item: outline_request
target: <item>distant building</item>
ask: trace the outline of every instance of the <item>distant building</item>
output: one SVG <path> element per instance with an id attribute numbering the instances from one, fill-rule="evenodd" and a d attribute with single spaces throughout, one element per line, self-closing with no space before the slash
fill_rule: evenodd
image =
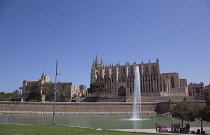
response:
<path id="1" fill-rule="evenodd" d="M 186 92 L 185 95 L 188 96 L 189 96 L 188 86 L 187 83 L 187 79 L 182 78 L 178 79 L 180 80 L 180 86 L 179 90 L 181 91 L 185 91 Z"/>
<path id="2" fill-rule="evenodd" d="M 102 60 L 99 62 L 97 55 L 92 65 L 90 79 L 91 79 L 91 83 L 94 82 L 104 82 L 108 91 L 107 89 L 106 93 L 102 94 L 102 96 L 111 97 L 129 96 L 133 96 L 134 90 L 134 80 L 135 74 L 134 74 L 136 66 L 139 66 L 140 77 L 141 91 L 142 95 L 146 95 L 171 96 L 188 96 L 187 81 L 186 79 L 180 79 L 178 73 L 166 73 L 160 74 L 159 60 L 157 58 L 155 63 L 151 63 L 150 61 L 147 63 L 143 63 L 143 62 L 139 64 L 134 63 L 131 65 L 127 61 L 125 65 L 120 65 L 118 62 L 116 65 L 110 64 L 109 66 L 105 66 Z"/>
<path id="3" fill-rule="evenodd" d="M 55 83 L 50 81 L 50 77 L 45 75 L 44 72 L 41 77 L 41 79 L 33 81 L 29 81 L 25 80 L 23 82 L 22 91 L 22 95 L 26 97 L 27 97 L 29 93 L 30 93 L 33 86 L 33 85 L 38 84 L 40 87 L 40 91 L 42 96 L 42 100 L 44 103 L 45 99 L 45 96 L 49 94 L 50 92 L 54 91 L 54 89 Z M 71 82 L 58 82 L 57 85 L 58 95 L 61 95 L 57 97 L 58 101 L 70 101 L 78 95 L 77 93 L 79 90 L 80 89 Z"/>
<path id="4" fill-rule="evenodd" d="M 202 82 L 198 83 L 190 83 L 188 86 L 189 96 L 204 96 L 204 83 Z"/>
<path id="5" fill-rule="evenodd" d="M 204 87 L 204 92 L 210 92 L 210 84 Z"/>
<path id="6" fill-rule="evenodd" d="M 38 84 L 40 86 L 44 84 L 45 83 L 52 83 L 54 82 L 50 82 L 50 77 L 45 75 L 44 72 L 41 77 L 42 78 L 38 80 L 30 81 L 24 80 L 23 82 L 22 91 L 22 95 L 27 96 L 29 95 L 27 94 L 29 94 L 31 90 L 33 85 Z M 40 92 L 41 92 L 42 95 L 42 88 Z"/>
<path id="7" fill-rule="evenodd" d="M 182 78 L 180 78 L 180 87 L 187 87 L 187 80 Z"/>

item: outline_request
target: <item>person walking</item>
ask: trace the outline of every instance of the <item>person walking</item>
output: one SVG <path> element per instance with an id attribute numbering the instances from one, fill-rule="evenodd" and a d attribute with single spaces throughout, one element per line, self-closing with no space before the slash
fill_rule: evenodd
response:
<path id="1" fill-rule="evenodd" d="M 155 124 L 156 132 L 158 131 L 158 127 L 159 127 L 158 123 Z"/>

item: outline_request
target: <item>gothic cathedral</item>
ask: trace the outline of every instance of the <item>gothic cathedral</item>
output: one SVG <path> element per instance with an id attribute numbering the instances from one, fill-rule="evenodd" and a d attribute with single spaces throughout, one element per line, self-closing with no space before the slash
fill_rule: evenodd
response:
<path id="1" fill-rule="evenodd" d="M 151 63 L 150 61 L 147 63 L 143 63 L 143 62 L 139 64 L 134 63 L 131 65 L 127 61 L 125 65 L 120 65 L 118 62 L 116 65 L 110 64 L 109 66 L 105 66 L 102 59 L 100 63 L 97 56 L 93 62 L 91 70 L 91 83 L 94 82 L 104 82 L 106 86 L 107 90 L 106 92 L 101 95 L 101 96 L 110 97 L 129 96 L 133 96 L 134 90 L 134 79 L 135 75 L 134 71 L 136 66 L 139 66 L 140 79 L 141 89 L 141 93 L 144 95 L 148 95 L 148 96 L 152 95 L 161 96 L 170 96 L 174 94 L 174 93 L 178 93 L 182 95 L 183 96 L 187 94 L 187 81 L 188 80 L 179 78 L 179 74 L 175 72 L 173 73 L 166 73 L 160 74 L 159 61 L 157 58 L 155 63 Z"/>

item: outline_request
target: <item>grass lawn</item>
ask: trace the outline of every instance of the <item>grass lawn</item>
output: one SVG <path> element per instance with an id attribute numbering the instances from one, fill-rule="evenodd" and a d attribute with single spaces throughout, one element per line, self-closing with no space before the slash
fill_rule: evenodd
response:
<path id="1" fill-rule="evenodd" d="M 123 132 L 104 130 L 98 131 L 94 129 L 84 128 L 75 127 L 61 126 L 55 126 L 55 127 L 48 125 L 25 125 L 7 124 L 0 124 L 0 135 L 84 135 L 82 134 L 87 135 L 148 135 L 148 134 L 142 133 L 133 133 Z M 149 135 L 153 135 L 151 134 L 149 134 Z M 157 135 L 156 133 L 155 135 Z"/>

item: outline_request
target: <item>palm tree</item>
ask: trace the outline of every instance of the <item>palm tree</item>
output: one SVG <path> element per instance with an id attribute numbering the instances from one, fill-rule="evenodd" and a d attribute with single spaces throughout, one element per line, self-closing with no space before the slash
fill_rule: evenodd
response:
<path id="1" fill-rule="evenodd" d="M 20 94 L 22 94 L 22 87 L 19 87 L 20 92 L 19 90 Z"/>
<path id="2" fill-rule="evenodd" d="M 80 91 L 84 90 L 85 85 L 84 87 L 84 85 L 80 85 L 79 87 Z"/>
<path id="3" fill-rule="evenodd" d="M 79 88 L 79 93 L 82 95 L 79 95 L 83 97 L 84 96 L 84 92 L 85 86 L 84 85 L 80 85 Z"/>

